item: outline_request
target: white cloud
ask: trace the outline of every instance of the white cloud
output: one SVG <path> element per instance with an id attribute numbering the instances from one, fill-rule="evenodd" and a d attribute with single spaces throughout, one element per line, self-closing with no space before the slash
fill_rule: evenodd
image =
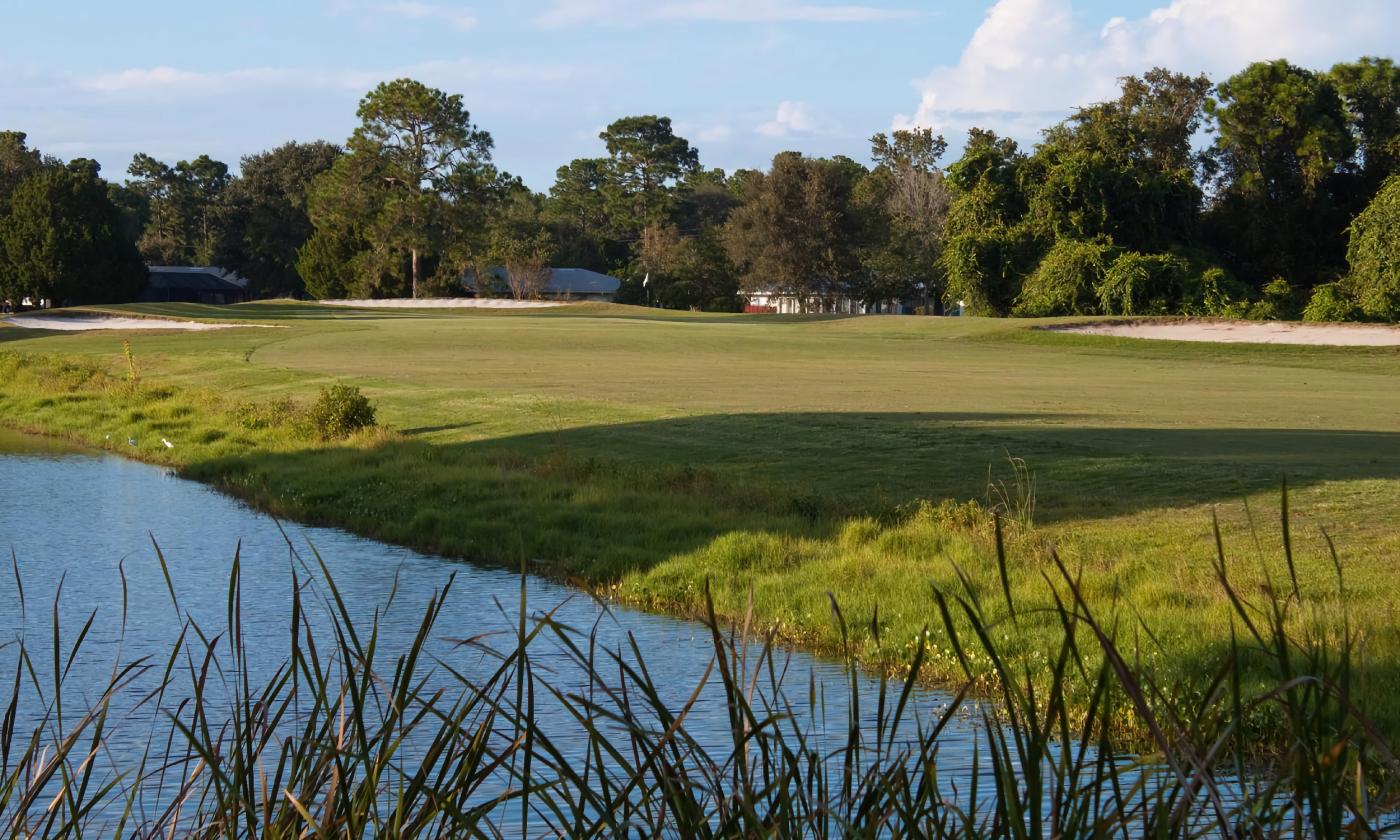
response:
<path id="1" fill-rule="evenodd" d="M 729 139 L 733 133 L 732 129 L 728 125 L 720 124 L 701 129 L 696 135 L 698 141 L 706 143 L 720 143 Z"/>
<path id="2" fill-rule="evenodd" d="M 539 25 L 551 27 L 582 25 L 633 26 L 648 23 L 726 22 L 749 23 L 806 22 L 813 23 L 857 23 L 886 21 L 914 17 L 914 12 L 867 5 L 830 5 L 799 0 L 553 0 L 552 4 L 535 20 Z"/>
<path id="3" fill-rule="evenodd" d="M 478 22 L 476 16 L 466 9 L 448 5 L 440 5 L 406 0 L 402 2 L 395 2 L 378 4 L 372 7 L 374 12 L 382 15 L 395 16 L 413 20 L 442 22 L 460 31 L 464 31 L 474 28 Z"/>
<path id="4" fill-rule="evenodd" d="M 77 78 L 74 83 L 80 90 L 141 100 L 150 99 L 162 101 L 215 96 L 261 88 L 286 88 L 302 90 L 336 90 L 362 93 L 382 81 L 405 76 L 416 78 L 428 84 L 449 87 L 485 81 L 556 82 L 587 76 L 586 70 L 565 65 L 518 63 L 461 58 L 420 62 L 410 65 L 380 70 L 329 69 L 296 67 L 247 68 L 222 71 L 199 71 L 167 66 L 124 69 Z"/>
<path id="5" fill-rule="evenodd" d="M 806 134 L 817 130 L 817 123 L 809 108 L 803 102 L 783 101 L 777 108 L 773 119 L 759 125 L 755 130 L 760 134 L 768 137 L 777 138 L 787 137 L 796 134 Z"/>
<path id="6" fill-rule="evenodd" d="M 1372 52 L 1389 53 L 1400 34 L 1400 5 L 1390 0 L 1337 0 L 1328 4 L 1306 0 L 1174 0 L 1137 19 L 1115 16 L 1095 23 L 1075 17 L 1072 0 L 1000 0 L 993 4 L 955 64 L 940 67 L 914 83 L 920 98 L 915 113 L 895 116 L 894 128 L 918 126 L 949 132 L 976 125 L 997 129 L 1021 140 L 1034 140 L 1037 131 L 1068 114 L 1073 107 L 1113 97 L 1119 77 L 1162 66 L 1182 72 L 1205 72 L 1218 81 L 1253 61 L 1284 57 L 1303 66 L 1322 68 Z"/>

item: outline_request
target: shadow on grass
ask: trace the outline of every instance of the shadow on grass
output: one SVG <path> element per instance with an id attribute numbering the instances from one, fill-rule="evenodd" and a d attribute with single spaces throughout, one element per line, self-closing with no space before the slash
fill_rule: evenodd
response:
<path id="1" fill-rule="evenodd" d="M 1035 475 L 1035 522 L 1047 524 L 1238 499 L 1243 494 L 1274 489 L 1284 475 L 1295 489 L 1330 481 L 1400 478 L 1400 433 L 1274 429 L 1179 429 L 1089 428 L 1062 416 L 1019 421 L 1013 415 L 789 413 L 711 416 L 598 426 L 459 444 L 392 439 L 367 447 L 328 447 L 289 452 L 264 451 L 194 463 L 187 471 L 279 514 L 315 523 L 343 525 L 362 534 L 444 554 L 497 564 L 525 557 L 548 564 L 550 573 L 602 582 L 700 548 L 734 532 L 766 533 L 788 538 L 831 538 L 851 516 L 869 515 L 887 519 L 913 500 L 988 500 L 988 482 L 1010 486 L 1014 480 L 1007 455 L 1023 459 Z"/>

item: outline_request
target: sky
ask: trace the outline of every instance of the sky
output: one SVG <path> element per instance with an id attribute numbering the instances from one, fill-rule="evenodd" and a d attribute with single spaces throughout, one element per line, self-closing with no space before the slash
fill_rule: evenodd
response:
<path id="1" fill-rule="evenodd" d="M 94 157 L 109 178 L 120 178 L 138 150 L 172 163 L 205 153 L 229 163 L 290 140 L 344 140 L 354 128 L 357 101 L 378 82 L 406 75 L 463 96 L 475 124 L 494 135 L 496 164 L 545 191 L 558 167 L 572 159 L 605 154 L 597 133 L 618 116 L 664 114 L 700 151 L 703 164 L 728 169 L 764 167 L 778 151 L 867 158 L 872 133 L 914 126 L 933 127 L 955 147 L 970 126 L 989 127 L 1029 144 L 1074 107 L 1112 97 L 1116 78 L 1159 66 L 1223 79 L 1255 60 L 1284 57 L 1315 70 L 1364 55 L 1392 55 L 1400 39 L 1400 0 L 722 0 L 242 0 L 237 2 L 0 0 L 0 128 L 27 131 L 31 145 L 61 158 Z"/>

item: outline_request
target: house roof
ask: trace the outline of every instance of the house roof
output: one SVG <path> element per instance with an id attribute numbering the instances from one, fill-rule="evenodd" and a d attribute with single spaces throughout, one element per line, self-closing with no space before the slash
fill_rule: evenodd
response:
<path id="1" fill-rule="evenodd" d="M 582 268 L 556 268 L 551 270 L 551 276 L 545 288 L 546 292 L 552 294 L 574 293 L 579 294 L 613 294 L 621 287 L 621 281 L 617 278 Z"/>
<path id="2" fill-rule="evenodd" d="M 549 295 L 592 294 L 612 294 L 617 292 L 623 281 L 611 276 L 583 268 L 551 268 L 550 277 L 542 291 Z M 505 282 L 505 269 L 501 267 L 494 267 L 488 270 L 498 281 Z M 473 288 L 473 277 L 469 274 L 465 281 L 469 288 Z"/>
<path id="3" fill-rule="evenodd" d="M 149 288 L 158 289 L 192 289 L 202 291 L 239 292 L 244 291 L 245 286 L 237 281 L 239 276 L 220 268 L 214 267 L 148 266 Z"/>

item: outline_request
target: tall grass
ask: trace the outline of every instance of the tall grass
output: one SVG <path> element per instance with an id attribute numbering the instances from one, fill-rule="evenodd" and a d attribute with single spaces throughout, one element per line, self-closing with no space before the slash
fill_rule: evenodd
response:
<path id="1" fill-rule="evenodd" d="M 1005 587 L 994 620 L 973 583 L 929 593 L 942 623 L 924 636 L 951 645 L 969 680 L 950 702 L 934 711 L 916 687 L 931 641 L 918 644 L 903 681 L 864 682 L 849 648 L 847 684 L 822 688 L 791 677 L 771 637 L 754 636 L 749 618 L 725 625 L 709 610 L 710 664 L 681 700 L 648 669 L 649 652 L 632 637 L 619 648 L 603 647 L 596 628 L 573 628 L 526 603 L 524 578 L 513 626 L 502 635 L 449 640 L 439 623 L 451 579 L 424 605 L 417 631 L 403 650 L 385 650 L 379 616 L 357 621 L 320 556 L 309 556 L 294 570 L 285 659 L 273 666 L 257 664 L 244 639 L 240 556 L 232 558 L 223 628 L 201 627 L 169 593 L 181 632 L 170 652 L 115 663 L 99 696 L 70 697 L 64 690 L 92 627 L 60 628 L 56 602 L 49 639 L 19 638 L 0 733 L 0 822 L 15 837 L 351 837 L 646 836 L 705 837 L 1365 837 L 1396 826 L 1398 764 L 1393 749 L 1351 700 L 1358 641 L 1343 611 L 1324 622 L 1295 619 L 1311 605 L 1293 579 L 1285 500 L 1285 544 L 1278 584 L 1245 594 L 1234 587 L 1222 547 L 1215 573 L 1233 608 L 1235 632 L 1202 696 L 1159 681 L 1140 663 L 1151 636 L 1113 607 L 1088 603 L 1076 572 L 1056 557 L 1044 573 L 1063 639 L 1048 675 L 1007 664 L 996 641 L 1026 617 Z M 950 770 L 943 753 L 952 722 L 979 726 L 971 770 Z M 1124 754 L 1110 736 L 1122 715 L 1134 715 L 1151 735 L 1151 750 Z M 1279 751 L 1256 750 L 1247 723 L 1263 713 L 1281 720 L 1287 734 Z M 717 730 L 690 723 L 699 704 L 723 702 L 728 725 Z M 822 690 L 844 693 L 844 720 L 828 721 Z M 1273 675 L 1264 690 L 1246 690 L 1245 666 Z M 488 658 L 485 676 L 468 677 L 463 657 Z M 1092 696 L 1085 712 L 1066 700 L 1074 684 Z M 538 713 L 546 701 L 566 711 L 566 725 Z M 830 615 L 846 639 L 846 619 L 833 596 Z M 993 689 L 991 697 L 972 693 L 973 679 Z M 878 614 L 869 630 L 880 645 Z"/>

